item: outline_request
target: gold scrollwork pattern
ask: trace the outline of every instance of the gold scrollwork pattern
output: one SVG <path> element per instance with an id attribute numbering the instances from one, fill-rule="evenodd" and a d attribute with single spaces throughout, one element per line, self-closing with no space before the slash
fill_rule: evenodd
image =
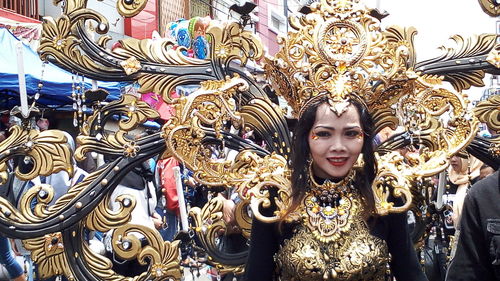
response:
<path id="1" fill-rule="evenodd" d="M 418 177 L 432 175 L 445 169 L 449 164 L 450 157 L 471 142 L 477 130 L 478 121 L 467 108 L 468 102 L 464 95 L 440 88 L 442 82 L 439 77 L 420 76 L 415 70 L 415 55 L 413 45 L 414 29 L 393 26 L 383 30 L 378 19 L 374 18 L 366 7 L 358 1 L 331 1 L 324 0 L 311 4 L 311 13 L 306 15 L 292 16 L 290 22 L 292 29 L 280 42 L 281 48 L 274 58 L 266 57 L 265 69 L 278 95 L 284 97 L 297 116 L 313 100 L 327 95 L 333 109 L 338 115 L 349 99 L 362 101 L 374 118 L 376 132 L 387 126 L 391 127 L 404 126 L 408 132 L 415 132 L 415 139 L 424 139 L 421 144 L 430 146 L 420 150 L 418 157 L 410 160 L 411 174 L 399 173 L 404 162 L 394 155 L 388 155 L 377 158 L 379 170 L 373 186 L 376 202 L 386 202 L 378 205 L 377 211 L 383 214 L 390 212 L 400 212 L 409 208 L 411 201 L 410 183 Z M 460 57 L 473 51 L 486 52 L 494 45 L 491 35 L 483 35 L 474 40 L 455 36 L 454 40 L 463 48 L 451 51 L 446 55 L 450 58 Z M 393 185 L 395 195 L 403 197 L 404 205 L 399 208 L 387 203 L 389 187 Z M 445 125 L 438 121 L 441 117 L 448 114 L 452 117 Z"/>
<path id="2" fill-rule="evenodd" d="M 494 67 L 498 68 L 495 54 L 499 48 L 497 41 L 497 36 L 494 34 L 485 34 L 475 35 L 468 37 L 464 37 L 460 35 L 455 35 L 450 38 L 455 43 L 455 47 L 441 46 L 439 48 L 442 52 L 441 56 L 421 62 L 416 65 L 416 70 L 424 72 L 429 71 L 434 74 L 438 73 L 448 82 L 453 86 L 456 91 L 460 91 L 468 89 L 472 86 L 480 87 L 484 86 L 485 70 L 475 68 L 469 69 L 466 64 L 475 63 L 485 60 L 489 62 Z M 455 64 L 456 71 L 444 72 L 439 70 L 439 63 Z M 463 70 L 459 66 L 464 66 Z"/>
<path id="3" fill-rule="evenodd" d="M 217 196 L 209 201 L 201 210 L 199 207 L 194 207 L 190 209 L 189 214 L 194 220 L 194 229 L 200 239 L 202 244 L 207 251 L 208 257 L 208 263 L 212 265 L 218 269 L 219 273 L 223 274 L 228 272 L 232 272 L 236 274 L 243 273 L 244 265 L 231 266 L 223 264 L 213 257 L 209 255 L 218 251 L 217 239 L 221 237 L 227 230 L 227 226 L 222 218 L 223 213 L 224 198 Z"/>
<path id="4" fill-rule="evenodd" d="M 113 263 L 108 259 L 96 253 L 90 249 L 87 243 L 83 243 L 83 258 L 92 273 L 101 280 L 113 281 L 156 280 L 154 281 L 166 280 L 180 280 L 181 276 L 181 271 L 179 267 L 179 241 L 171 242 L 166 242 L 153 230 L 141 226 L 126 224 L 115 230 L 114 234 L 113 245 L 114 248 L 120 256 L 132 259 L 137 258 L 142 264 L 146 264 L 147 259 L 150 264 L 147 271 L 138 276 L 132 277 L 128 277 L 117 274 L 113 269 Z M 137 232 L 144 236 L 150 244 L 141 248 L 141 243 L 136 236 Z M 123 248 L 124 244 L 129 246 L 125 249 Z"/>
<path id="5" fill-rule="evenodd" d="M 117 274 L 112 270 L 113 264 L 109 259 L 105 258 L 91 250 L 85 242 L 83 245 L 83 257 L 88 266 L 92 272 L 102 280 L 111 281 L 129 281 L 134 280 L 133 278 L 121 276 Z"/>
<path id="6" fill-rule="evenodd" d="M 10 132 L 10 136 L 0 144 L 0 159 L 4 159 L 19 155 L 24 155 L 28 157 L 33 164 L 32 169 L 25 173 L 21 172 L 18 167 L 15 172 L 16 176 L 23 180 L 30 180 L 39 175 L 47 176 L 53 173 L 65 170 L 71 175 L 73 172 L 72 167 L 69 163 L 71 158 L 71 150 L 67 138 L 62 131 L 53 130 L 49 130 L 41 132 L 37 130 L 26 130 L 18 126 L 13 126 Z"/>
<path id="7" fill-rule="evenodd" d="M 118 1 L 117 2 L 117 9 L 120 14 L 124 17 L 132 17 L 136 15 L 142 11 L 142 10 L 146 5 L 148 1 L 146 0 L 135 0 L 131 1 L 125 0 L 120 0 Z"/>
<path id="8" fill-rule="evenodd" d="M 97 64 L 89 57 L 82 54 L 78 47 L 83 43 L 79 40 L 79 36 L 75 29 L 82 26 L 82 20 L 87 19 L 97 20 L 98 24 L 96 31 L 101 34 L 107 32 L 108 28 L 108 23 L 106 18 L 100 14 L 92 10 L 85 8 L 86 1 L 76 1 L 65 1 L 65 13 L 59 19 L 55 20 L 50 17 L 44 18 L 43 31 L 43 35 L 40 41 L 40 55 L 42 59 L 46 59 L 50 56 L 56 58 L 58 62 L 70 69 L 88 69 L 97 73 L 105 69 L 112 70 L 107 67 Z"/>
<path id="9" fill-rule="evenodd" d="M 273 187 L 279 191 L 276 202 L 281 210 L 285 210 L 289 194 L 289 188 L 288 171 L 286 159 L 278 154 L 273 154 L 263 157 L 257 156 L 254 152 L 244 151 L 238 153 L 234 161 L 211 159 L 210 149 L 202 147 L 201 141 L 205 135 L 205 131 L 213 128 L 217 136 L 221 131 L 224 120 L 230 120 L 236 125 L 242 122 L 239 114 L 235 109 L 235 105 L 231 98 L 237 89 L 243 91 L 246 83 L 237 76 L 224 81 L 208 81 L 202 84 L 202 88 L 189 96 L 179 98 L 178 103 L 174 104 L 176 112 L 163 129 L 167 147 L 164 157 L 173 155 L 193 171 L 196 181 L 207 186 L 223 186 L 234 188 L 244 200 L 252 200 L 251 205 L 255 215 L 265 220 L 279 220 L 279 214 L 272 218 L 266 218 L 260 214 L 257 206 L 262 205 L 268 207 L 270 203 L 268 188 Z"/>
<path id="10" fill-rule="evenodd" d="M 205 135 L 204 130 L 212 127 L 219 138 L 224 121 L 230 120 L 236 123 L 240 122 L 239 114 L 235 110 L 236 105 L 231 95 L 239 88 L 244 91 L 248 86 L 245 81 L 236 76 L 225 81 L 207 81 L 202 84 L 199 90 L 187 97 L 183 97 L 179 98 L 178 103 L 174 104 L 175 110 L 175 114 L 163 127 L 163 131 L 167 146 L 167 153 L 174 156 L 182 161 L 190 169 L 194 171 L 199 171 L 198 167 L 203 165 L 202 161 L 204 152 L 199 144 Z"/>
<path id="11" fill-rule="evenodd" d="M 486 61 L 490 63 L 492 65 L 497 68 L 500 68 L 500 52 L 498 49 L 500 49 L 500 45 L 498 45 L 496 49 L 492 49 L 488 55 L 486 59 Z"/>
<path id="12" fill-rule="evenodd" d="M 109 196 L 102 200 L 99 204 L 87 217 L 85 221 L 85 226 L 90 230 L 94 230 L 102 232 L 105 232 L 124 224 L 130 221 L 130 215 L 131 211 L 135 208 L 136 204 L 135 198 L 133 198 L 127 195 L 119 195 L 116 199 L 120 204 L 120 208 L 116 211 L 111 210 L 109 207 Z"/>
<path id="13" fill-rule="evenodd" d="M 7 170 L 8 170 L 7 164 L 4 162 L 5 163 L 0 163 L 0 184 L 5 184 L 7 182 L 9 175 Z"/>
<path id="14" fill-rule="evenodd" d="M 388 248 L 385 241 L 377 237 L 370 235 L 367 227 L 364 222 L 359 219 L 353 222 L 349 235 L 341 237 L 340 241 L 333 243 L 329 243 L 318 241 L 309 234 L 306 228 L 299 228 L 295 230 L 295 235 L 281 247 L 275 257 L 281 280 L 294 280 L 303 281 L 326 280 L 384 280 L 386 266 L 388 262 Z"/>
<path id="15" fill-rule="evenodd" d="M 478 103 L 474 109 L 474 113 L 480 121 L 486 124 L 491 131 L 496 132 L 500 131 L 500 95 L 493 95 L 486 100 Z M 500 157 L 500 137 L 497 137 L 491 140 L 491 145 L 490 149 L 491 153 L 497 157 Z"/>
<path id="16" fill-rule="evenodd" d="M 140 149 L 135 140 L 127 136 L 128 132 L 135 129 L 139 124 L 143 123 L 150 118 L 159 118 L 158 112 L 148 106 L 147 103 L 138 100 L 135 96 L 125 94 L 118 101 L 112 102 L 103 108 L 97 113 L 92 115 L 82 129 L 82 134 L 76 138 L 79 145 L 75 152 L 75 158 L 80 161 L 84 159 L 87 152 L 96 151 L 118 155 L 124 155 L 128 157 L 135 157 Z M 92 126 L 100 128 L 101 124 L 97 124 L 97 120 L 103 116 L 100 114 L 109 115 L 117 114 L 122 113 L 128 117 L 118 121 L 119 130 L 115 133 L 111 134 L 103 134 L 91 135 Z"/>
<path id="17" fill-rule="evenodd" d="M 19 209 L 14 206 L 4 198 L 0 196 L 0 205 L 4 208 L 2 212 L 0 212 L 0 217 L 18 223 L 39 223 L 51 217 L 57 216 L 59 212 L 72 203 L 81 208 L 83 203 L 74 202 L 74 199 L 98 177 L 98 171 L 86 177 L 83 181 L 69 189 L 67 193 L 62 196 L 53 204 L 49 206 L 53 199 L 54 195 L 54 190 L 52 186 L 47 184 L 36 185 L 31 188 L 21 196 L 19 204 Z M 37 204 L 32 209 L 32 203 L 35 198 L 37 200 Z"/>
<path id="18" fill-rule="evenodd" d="M 372 185 L 375 201 L 375 207 L 378 214 L 385 215 L 391 212 L 404 212 L 411 206 L 412 200 L 411 192 L 409 188 L 413 172 L 409 166 L 404 163 L 404 157 L 397 152 L 391 152 L 391 153 L 380 156 L 376 153 L 376 158 L 378 170 L 377 176 Z M 404 206 L 394 206 L 394 203 L 389 200 L 392 193 L 395 197 L 404 198 Z"/>
<path id="19" fill-rule="evenodd" d="M 44 237 L 23 240 L 24 247 L 31 252 L 32 261 L 37 264 L 40 278 L 44 279 L 56 275 L 63 275 L 67 276 L 69 280 L 74 280 L 74 278 L 67 261 L 64 251 L 64 244 L 61 233 L 59 232 L 45 235 Z"/>
<path id="20" fill-rule="evenodd" d="M 180 279 L 181 273 L 179 262 L 179 245 L 180 241 L 169 242 L 164 240 L 157 231 L 140 225 L 127 224 L 116 228 L 113 232 L 112 245 L 116 255 L 124 259 L 137 259 L 143 266 L 149 262 L 150 266 L 148 271 L 141 274 L 138 278 L 148 278 L 151 280 L 164 280 L 169 278 Z M 149 244 L 143 247 L 137 235 L 143 236 Z"/>
<path id="21" fill-rule="evenodd" d="M 478 103 L 474 109 L 474 114 L 476 115 L 480 122 L 486 123 L 489 128 L 494 131 L 500 131 L 500 95 L 493 95 L 486 100 Z"/>
<path id="22" fill-rule="evenodd" d="M 485 13 L 492 17 L 496 17 L 500 16 L 500 5 L 497 1 L 493 0 L 478 0 L 480 4 L 481 7 Z"/>

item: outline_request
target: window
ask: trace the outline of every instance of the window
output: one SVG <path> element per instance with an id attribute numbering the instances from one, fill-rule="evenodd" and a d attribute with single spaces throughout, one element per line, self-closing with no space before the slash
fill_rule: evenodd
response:
<path id="1" fill-rule="evenodd" d="M 3 8 L 24 16 L 39 20 L 38 9 L 38 1 L 36 0 L 1 0 L 0 3 L 0 8 Z"/>
<path id="2" fill-rule="evenodd" d="M 190 18 L 193 18 L 197 16 L 201 17 L 212 16 L 211 9 L 211 5 L 212 5 L 210 0 L 203 0 L 205 1 L 197 0 L 191 0 Z"/>
<path id="3" fill-rule="evenodd" d="M 283 7 L 277 7 L 273 5 L 268 4 L 268 25 L 270 30 L 277 34 L 286 33 L 287 27 L 287 21 L 285 16 L 284 16 L 282 11 Z"/>

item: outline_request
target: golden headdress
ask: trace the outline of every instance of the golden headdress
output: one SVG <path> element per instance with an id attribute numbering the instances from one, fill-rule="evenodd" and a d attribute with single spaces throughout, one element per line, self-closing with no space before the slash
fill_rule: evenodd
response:
<path id="1" fill-rule="evenodd" d="M 410 205 L 411 197 L 409 186 L 418 178 L 432 175 L 444 169 L 448 164 L 449 158 L 459 150 L 471 142 L 477 129 L 477 120 L 467 108 L 468 101 L 464 95 L 441 88 L 442 77 L 423 75 L 414 71 L 415 61 L 413 38 L 416 33 L 414 28 L 403 28 L 394 26 L 383 29 L 380 20 L 383 16 L 378 11 L 369 9 L 358 0 L 321 0 L 310 5 L 310 12 L 306 14 L 291 16 L 289 21 L 292 29 L 285 38 L 281 36 L 278 41 L 282 47 L 274 57 L 265 56 L 265 71 L 276 93 L 284 98 L 292 109 L 295 117 L 300 117 L 306 108 L 316 100 L 327 97 L 332 111 L 339 115 L 343 114 L 352 99 L 364 104 L 374 119 L 376 132 L 387 126 L 393 127 L 402 126 L 424 147 L 415 159 L 405 159 L 397 152 L 376 154 L 379 169 L 372 187 L 375 195 L 377 212 L 382 214 L 406 210 Z M 406 203 L 404 207 L 398 208 L 388 201 L 389 195 L 389 186 L 394 187 L 396 196 L 404 195 Z M 451 117 L 447 123 L 440 121 L 443 115 Z"/>
<path id="2" fill-rule="evenodd" d="M 299 17 L 295 16 L 290 17 L 290 24 L 294 31 L 289 32 L 287 38 L 278 38 L 282 47 L 274 58 L 266 57 L 266 71 L 275 90 L 288 102 L 296 116 L 300 116 L 301 112 L 315 99 L 328 96 L 333 110 L 338 114 L 342 113 L 349 99 L 356 99 L 365 103 L 370 112 L 386 106 L 388 101 L 397 97 L 403 91 L 391 91 L 395 86 L 415 77 L 412 73 L 407 73 L 408 67 L 414 63 L 414 58 L 411 39 L 415 33 L 414 29 L 403 30 L 404 34 L 393 28 L 383 31 L 380 26 L 380 21 L 370 14 L 375 14 L 358 1 L 340 1 L 322 0 L 311 5 L 311 13 Z"/>

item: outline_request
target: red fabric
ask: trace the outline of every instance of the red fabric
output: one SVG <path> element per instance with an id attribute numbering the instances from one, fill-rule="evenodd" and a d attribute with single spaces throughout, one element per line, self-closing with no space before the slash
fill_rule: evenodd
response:
<path id="1" fill-rule="evenodd" d="M 156 109 L 159 113 L 160 114 L 160 118 L 164 120 L 168 120 L 172 117 L 171 116 L 175 114 L 175 110 L 172 106 L 167 104 L 164 102 L 160 102 Z"/>
<path id="2" fill-rule="evenodd" d="M 165 209 L 169 210 L 178 214 L 179 212 L 179 204 L 174 175 L 173 168 L 179 165 L 178 161 L 173 158 L 168 158 L 166 159 L 159 160 L 160 184 L 161 184 L 162 192 L 166 198 L 166 204 Z"/>
<path id="3" fill-rule="evenodd" d="M 145 93 L 141 94 L 141 100 L 146 102 L 160 114 L 160 118 L 164 120 L 168 120 L 172 117 L 171 116 L 175 114 L 175 110 L 173 106 L 164 102 L 161 96 L 155 93 L 151 92 L 147 93 Z M 179 97 L 174 90 L 173 92 L 172 90 L 171 97 L 172 98 L 177 98 Z"/>

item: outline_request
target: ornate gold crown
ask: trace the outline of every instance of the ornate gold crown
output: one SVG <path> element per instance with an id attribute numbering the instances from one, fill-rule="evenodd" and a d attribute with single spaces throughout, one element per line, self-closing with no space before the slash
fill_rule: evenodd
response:
<path id="1" fill-rule="evenodd" d="M 290 26 L 295 30 L 288 33 L 287 38 L 279 38 L 279 42 L 282 47 L 274 58 L 266 57 L 266 72 L 276 92 L 286 99 L 296 117 L 315 99 L 328 95 L 333 109 L 337 114 L 341 114 L 351 98 L 363 101 L 371 112 L 386 106 L 389 99 L 397 99 L 398 91 L 390 91 L 403 81 L 416 78 L 411 73 L 407 73 L 408 67 L 414 65 L 414 60 L 412 39 L 416 32 L 414 28 L 404 29 L 393 27 L 383 31 L 377 18 L 370 15 L 373 11 L 369 10 L 357 0 L 340 0 L 334 1 L 322 0 L 311 5 L 311 14 L 290 17 Z"/>

